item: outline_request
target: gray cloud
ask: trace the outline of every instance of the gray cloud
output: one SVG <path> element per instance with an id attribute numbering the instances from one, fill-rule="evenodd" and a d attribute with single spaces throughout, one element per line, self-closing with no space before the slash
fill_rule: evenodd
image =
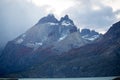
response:
<path id="1" fill-rule="evenodd" d="M 79 1 L 76 5 L 76 6 L 70 8 L 63 13 L 68 13 L 74 20 L 76 23 L 80 28 L 85 28 L 83 27 L 94 29 L 101 32 L 106 31 L 107 31 L 110 26 L 117 20 L 116 17 L 115 13 L 114 13 L 112 8 L 104 5 L 99 2 L 96 2 L 96 0 L 81 0 L 83 1 L 79 3 Z M 92 9 L 93 5 L 96 5 L 100 7 L 100 9 L 98 10 L 94 10 Z"/>
<path id="2" fill-rule="evenodd" d="M 11 40 L 18 36 L 19 35 L 24 32 L 29 28 L 35 24 L 40 18 L 46 14 L 44 11 L 44 7 L 39 8 L 32 4 L 27 2 L 26 0 L 1 0 L 0 3 L 0 46 L 2 43 L 6 43 L 9 40 Z"/>

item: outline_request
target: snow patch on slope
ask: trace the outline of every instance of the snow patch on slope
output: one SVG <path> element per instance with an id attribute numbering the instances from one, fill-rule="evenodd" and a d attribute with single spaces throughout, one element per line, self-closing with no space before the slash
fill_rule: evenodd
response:
<path id="1" fill-rule="evenodd" d="M 82 38 L 92 41 L 93 41 L 99 37 L 99 35 L 96 35 L 89 37 L 89 35 L 84 35 L 86 36 L 82 36 Z"/>
<path id="2" fill-rule="evenodd" d="M 72 25 L 70 22 L 64 21 L 62 23 L 63 26 L 68 26 Z"/>
<path id="3" fill-rule="evenodd" d="M 58 41 L 60 41 L 66 38 L 67 36 L 68 35 L 63 35 L 65 36 L 60 37 Z"/>
<path id="4" fill-rule="evenodd" d="M 24 40 L 21 38 L 16 41 L 17 44 L 21 44 Z"/>
<path id="5" fill-rule="evenodd" d="M 58 25 L 58 23 L 47 22 L 49 23 L 46 24 L 53 25 Z"/>
<path id="6" fill-rule="evenodd" d="M 26 46 L 32 48 L 34 48 L 34 50 L 38 49 L 39 47 L 43 45 L 44 44 L 40 42 L 36 42 L 34 43 L 27 43 Z"/>

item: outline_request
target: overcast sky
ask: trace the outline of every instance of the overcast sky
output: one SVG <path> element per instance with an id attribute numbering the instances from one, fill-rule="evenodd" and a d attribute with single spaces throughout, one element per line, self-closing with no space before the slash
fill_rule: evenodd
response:
<path id="1" fill-rule="evenodd" d="M 74 22 L 76 26 L 80 28 L 80 29 L 85 28 L 93 29 L 102 33 L 104 33 L 109 29 L 112 24 L 120 20 L 120 0 L 0 0 L 0 38 L 0 44 L 4 42 L 6 42 L 13 39 L 22 33 L 23 33 L 28 29 L 38 22 L 39 19 L 45 16 L 50 13 L 53 13 L 56 17 L 58 19 L 66 14 L 68 14 L 70 17 Z"/>

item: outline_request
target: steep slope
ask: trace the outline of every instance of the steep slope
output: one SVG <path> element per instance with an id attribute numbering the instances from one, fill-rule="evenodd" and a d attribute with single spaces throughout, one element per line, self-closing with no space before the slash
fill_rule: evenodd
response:
<path id="1" fill-rule="evenodd" d="M 39 21 L 36 25 L 31 28 L 26 32 L 14 40 L 15 43 L 16 41 L 16 44 L 20 44 L 31 48 L 35 48 L 33 49 L 35 50 L 41 46 L 45 48 L 49 46 L 55 44 L 53 43 L 59 41 L 63 39 L 72 33 L 77 31 L 77 27 L 76 27 L 71 19 L 69 19 L 68 15 L 65 16 L 60 19 L 60 21 L 57 20 L 54 16 L 55 15 L 50 14 L 46 17 L 44 17 L 41 19 Z"/>
<path id="2" fill-rule="evenodd" d="M 8 75 L 6 76 L 15 77 L 87 77 L 108 76 L 119 76 L 120 74 L 120 22 L 118 22 L 114 24 L 113 25 L 103 37 L 99 42 L 97 42 L 90 44 L 86 45 L 76 49 L 72 49 L 72 50 L 66 53 L 64 53 L 64 55 L 59 56 L 55 56 L 50 58 L 45 62 L 41 65 L 38 64 L 38 65 L 33 66 L 26 71 L 18 73 Z"/>
<path id="3" fill-rule="evenodd" d="M 80 36 L 80 32 L 78 31 L 73 33 L 72 33 L 69 35 L 64 39 L 58 42 L 54 45 L 53 50 L 57 51 L 57 53 L 62 52 L 67 52 L 72 49 L 77 48 L 86 44 L 90 43 L 90 41 L 84 39 Z"/>
<path id="4" fill-rule="evenodd" d="M 1 47 L 0 50 L 0 56 L 2 53 L 3 49 Z"/>

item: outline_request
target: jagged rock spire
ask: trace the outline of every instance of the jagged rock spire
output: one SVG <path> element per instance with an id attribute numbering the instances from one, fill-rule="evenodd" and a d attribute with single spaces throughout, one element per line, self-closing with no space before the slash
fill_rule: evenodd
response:
<path id="1" fill-rule="evenodd" d="M 58 23 L 58 21 L 55 17 L 54 14 L 48 14 L 47 16 L 42 18 L 42 19 L 39 20 L 39 23 L 45 23 L 49 22 Z"/>
<path id="2" fill-rule="evenodd" d="M 70 19 L 68 15 L 66 15 L 60 19 L 60 23 L 62 23 L 64 21 L 73 25 L 74 25 L 73 21 Z"/>

